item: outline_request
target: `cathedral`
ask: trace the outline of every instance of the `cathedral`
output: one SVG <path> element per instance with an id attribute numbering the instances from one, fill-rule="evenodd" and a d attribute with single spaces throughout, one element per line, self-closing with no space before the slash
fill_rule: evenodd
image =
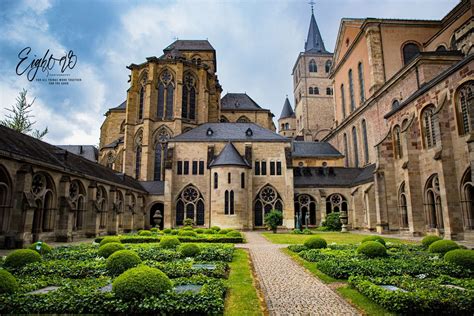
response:
<path id="1" fill-rule="evenodd" d="M 327 50 L 312 11 L 306 42 L 293 67 L 294 107 L 288 97 L 284 100 L 280 117 L 274 122 L 274 115 L 245 93 L 228 93 L 222 96 L 222 87 L 217 76 L 217 53 L 208 40 L 177 40 L 164 49 L 162 56 L 146 58 L 142 63 L 129 65 L 130 83 L 126 100 L 107 111 L 101 128 L 99 149 L 89 146 L 54 146 L 1 126 L 0 151 L 0 247 L 13 248 L 38 240 L 72 241 L 76 238 L 122 233 L 158 226 L 162 228 L 177 227 L 190 218 L 199 227 L 218 226 L 246 230 L 264 228 L 264 215 L 274 209 L 283 212 L 282 228 L 318 227 L 331 212 L 339 212 L 347 221 L 347 229 L 375 231 L 382 234 L 397 233 L 413 236 L 435 234 L 450 239 L 474 239 L 474 141 L 473 0 L 463 0 L 441 20 L 365 19 L 342 18 L 333 54 Z"/>

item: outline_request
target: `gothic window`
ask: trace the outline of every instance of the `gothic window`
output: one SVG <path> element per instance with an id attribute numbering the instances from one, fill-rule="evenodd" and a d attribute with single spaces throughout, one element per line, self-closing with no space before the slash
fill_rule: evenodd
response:
<path id="1" fill-rule="evenodd" d="M 405 65 L 407 64 L 413 59 L 420 53 L 420 49 L 419 48 L 416 44 L 412 43 L 408 43 L 403 46 L 403 60 Z"/>
<path id="2" fill-rule="evenodd" d="M 457 50 L 457 46 L 456 39 L 455 35 L 453 34 L 450 41 L 450 50 L 454 51 Z"/>
<path id="3" fill-rule="evenodd" d="M 369 161 L 369 150 L 368 143 L 367 130 L 367 126 L 366 121 L 364 118 L 362 121 L 362 131 L 363 143 L 364 155 L 364 159 L 365 163 L 368 163 Z"/>
<path id="4" fill-rule="evenodd" d="M 227 189 L 225 192 L 224 210 L 224 214 L 227 215 L 229 214 L 229 192 Z"/>
<path id="5" fill-rule="evenodd" d="M 182 96 L 182 118 L 188 119 L 190 120 L 194 120 L 196 115 L 195 110 L 196 112 L 196 79 L 190 73 L 186 73 L 184 77 L 183 91 Z"/>
<path id="6" fill-rule="evenodd" d="M 254 202 L 254 225 L 258 227 L 263 226 L 264 222 L 264 216 L 272 210 L 277 210 L 281 212 L 283 211 L 283 202 L 278 192 L 270 185 L 267 185 L 261 189 L 256 198 Z"/>
<path id="7" fill-rule="evenodd" d="M 472 169 L 468 168 L 465 173 L 462 179 L 461 184 L 461 204 L 463 216 L 463 222 L 465 230 L 474 230 L 474 184 L 471 178 L 471 170 Z"/>
<path id="8" fill-rule="evenodd" d="M 270 175 L 274 175 L 276 174 L 275 161 L 270 161 Z"/>
<path id="9" fill-rule="evenodd" d="M 232 190 L 228 191 L 227 189 L 225 192 L 225 209 L 224 211 L 225 215 L 234 215 L 234 191 Z"/>
<path id="10" fill-rule="evenodd" d="M 357 131 L 355 125 L 352 129 L 352 137 L 354 156 L 354 167 L 359 167 L 359 159 L 358 150 Z"/>
<path id="11" fill-rule="evenodd" d="M 317 72 L 317 67 L 316 63 L 314 59 L 311 59 L 309 63 L 309 72 Z"/>
<path id="12" fill-rule="evenodd" d="M 225 116 L 221 116 L 220 121 L 222 123 L 229 123 L 229 121 Z"/>
<path id="13" fill-rule="evenodd" d="M 255 163 L 255 175 L 258 175 L 256 176 L 260 175 L 260 161 L 256 160 Z"/>
<path id="14" fill-rule="evenodd" d="M 188 175 L 189 173 L 189 161 L 184 161 L 183 164 L 183 173 L 184 175 Z"/>
<path id="15" fill-rule="evenodd" d="M 307 225 L 313 226 L 317 225 L 316 213 L 317 209 L 317 205 L 315 199 L 311 196 L 307 194 L 301 194 L 296 197 L 295 206 L 295 215 L 296 227 L 304 227 Z"/>
<path id="16" fill-rule="evenodd" d="M 245 173 L 242 172 L 241 175 L 241 188 L 244 189 L 245 187 Z"/>
<path id="17" fill-rule="evenodd" d="M 120 126 L 120 132 L 122 135 L 125 131 L 125 120 L 123 120 Z"/>
<path id="18" fill-rule="evenodd" d="M 398 100 L 394 100 L 392 103 L 392 110 L 398 108 L 399 106 L 399 101 Z"/>
<path id="19" fill-rule="evenodd" d="M 55 193 L 54 195 L 53 182 L 48 175 L 41 173 L 37 173 L 32 177 L 31 192 L 37 206 L 34 213 L 33 226 L 32 234 L 33 233 L 35 239 L 35 234 L 54 230 L 55 218 L 54 199 Z"/>
<path id="20" fill-rule="evenodd" d="M 97 210 L 99 214 L 99 228 L 103 229 L 104 228 L 106 227 L 107 223 L 107 194 L 105 188 L 102 186 L 98 186 L 96 189 L 95 205 Z"/>
<path id="21" fill-rule="evenodd" d="M 135 138 L 135 177 L 137 180 L 140 176 L 141 168 L 142 145 L 142 142 L 143 132 L 140 130 Z"/>
<path id="22" fill-rule="evenodd" d="M 425 213 L 427 228 L 432 229 L 444 229 L 443 215 L 441 201 L 439 181 L 438 175 L 434 173 L 427 181 L 425 187 L 424 201 L 425 207 Z"/>
<path id="23" fill-rule="evenodd" d="M 333 95 L 333 91 L 332 88 L 328 87 L 326 89 L 326 95 Z"/>
<path id="24" fill-rule="evenodd" d="M 115 201 L 113 207 L 116 214 L 117 218 L 118 227 L 121 228 L 123 227 L 123 214 L 124 202 L 124 198 L 122 193 L 119 189 L 118 191 L 117 189 L 115 197 Z"/>
<path id="25" fill-rule="evenodd" d="M 277 161 L 276 165 L 277 171 L 277 175 L 282 175 L 282 165 L 281 161 Z"/>
<path id="26" fill-rule="evenodd" d="M 165 171 L 164 166 L 168 150 L 167 149 L 168 142 L 171 137 L 170 132 L 166 128 L 162 127 L 158 131 L 155 136 L 155 150 L 154 177 L 154 181 L 164 181 L 164 175 Z"/>
<path id="27" fill-rule="evenodd" d="M 350 102 L 350 106 L 351 112 L 355 110 L 355 98 L 354 93 L 353 78 L 352 69 L 350 69 L 348 73 L 349 83 Z"/>
<path id="28" fill-rule="evenodd" d="M 11 207 L 11 196 L 12 190 L 11 181 L 9 176 L 6 170 L 0 165 L 0 233 L 8 231 L 9 214 Z"/>
<path id="29" fill-rule="evenodd" d="M 204 162 L 205 161 L 201 160 L 199 162 L 199 175 L 204 175 Z"/>
<path id="30" fill-rule="evenodd" d="M 331 60 L 327 60 L 325 64 L 325 72 L 328 73 L 329 73 L 331 68 L 332 64 Z"/>
<path id="31" fill-rule="evenodd" d="M 409 228 L 408 227 L 408 221 L 407 204 L 407 200 L 405 190 L 405 182 L 403 182 L 400 187 L 399 191 L 398 200 L 399 211 L 400 219 L 400 228 L 405 229 Z"/>
<path id="32" fill-rule="evenodd" d="M 309 93 L 311 96 L 314 92 L 313 91 L 313 87 L 309 87 Z"/>
<path id="33" fill-rule="evenodd" d="M 319 88 L 318 87 L 314 87 L 313 90 L 313 94 L 318 95 L 319 95 Z"/>
<path id="34" fill-rule="evenodd" d="M 345 163 L 345 167 L 347 167 L 349 166 L 349 162 L 348 143 L 347 134 L 345 133 L 343 134 L 344 150 L 344 154 L 345 158 L 344 159 Z"/>
<path id="35" fill-rule="evenodd" d="M 363 67 L 361 62 L 359 62 L 358 67 L 359 84 L 360 90 L 360 99 L 361 105 L 365 100 L 365 95 L 364 82 L 363 71 Z"/>
<path id="36" fill-rule="evenodd" d="M 165 70 L 160 75 L 158 84 L 157 88 L 158 92 L 157 103 L 157 119 L 171 119 L 173 116 L 174 89 L 173 81 L 173 77 L 169 71 Z"/>
<path id="37" fill-rule="evenodd" d="M 474 91 L 473 93 L 474 85 L 474 81 L 469 81 L 461 86 L 458 91 L 456 101 L 456 107 L 458 120 L 459 132 L 460 135 L 465 135 L 471 131 L 471 121 L 470 116 L 473 116 L 469 112 L 474 109 Z"/>
<path id="38" fill-rule="evenodd" d="M 267 164 L 265 160 L 264 159 L 261 163 L 261 175 L 266 175 L 267 173 Z"/>
<path id="39" fill-rule="evenodd" d="M 326 198 L 326 213 L 329 214 L 333 212 L 339 212 L 343 211 L 347 212 L 348 207 L 346 198 L 342 195 L 337 193 L 333 194 L 332 194 Z"/>
<path id="40" fill-rule="evenodd" d="M 343 118 L 347 117 L 346 116 L 345 99 L 344 86 L 342 83 L 340 87 L 341 93 L 341 98 L 342 114 Z"/>
<path id="41" fill-rule="evenodd" d="M 83 228 L 83 224 L 84 216 L 86 210 L 85 201 L 85 190 L 83 186 L 79 180 L 75 180 L 70 183 L 69 190 L 69 201 L 72 206 L 73 216 L 73 225 L 72 227 L 74 231 L 79 230 Z"/>
<path id="42" fill-rule="evenodd" d="M 424 140 L 424 144 L 426 148 L 431 148 L 435 146 L 436 146 L 436 140 L 435 123 L 434 110 L 435 110 L 434 106 L 430 105 L 425 108 L 422 113 L 423 136 Z"/>
<path id="43" fill-rule="evenodd" d="M 239 123 L 250 123 L 250 119 L 245 116 L 242 116 L 238 118 L 236 122 Z"/>
<path id="44" fill-rule="evenodd" d="M 218 175 L 216 171 L 214 174 L 214 189 L 217 189 L 218 187 Z"/>
<path id="45" fill-rule="evenodd" d="M 139 120 L 143 119 L 144 105 L 145 92 L 145 88 L 143 85 L 140 90 L 139 97 L 139 101 L 138 118 Z"/>
<path id="46" fill-rule="evenodd" d="M 230 205 L 229 209 L 230 215 L 234 215 L 235 211 L 234 213 L 234 192 L 232 189 L 230 192 Z"/>
<path id="47" fill-rule="evenodd" d="M 403 156 L 401 142 L 401 130 L 399 125 L 396 125 L 393 130 L 393 135 L 394 147 L 395 151 L 394 154 L 395 158 L 402 158 Z"/>
<path id="48" fill-rule="evenodd" d="M 115 156 L 113 152 L 111 151 L 107 154 L 106 161 L 106 166 L 111 169 L 113 169 L 113 165 L 115 160 Z"/>
<path id="49" fill-rule="evenodd" d="M 204 200 L 202 195 L 194 185 L 190 185 L 185 187 L 178 197 L 176 201 L 176 226 L 183 225 L 183 220 L 186 218 L 191 218 L 196 225 L 200 226 L 204 225 L 205 221 L 205 213 Z"/>

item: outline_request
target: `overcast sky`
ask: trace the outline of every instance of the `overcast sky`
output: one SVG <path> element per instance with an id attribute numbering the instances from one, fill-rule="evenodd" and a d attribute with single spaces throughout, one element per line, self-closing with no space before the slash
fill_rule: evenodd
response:
<path id="1" fill-rule="evenodd" d="M 2 0 L 0 4 L 0 119 L 4 116 L 5 108 L 14 104 L 19 91 L 23 88 L 27 89 L 29 97 L 37 97 L 33 109 L 38 128 L 48 126 L 50 131 L 45 140 L 55 144 L 98 144 L 100 129 L 106 110 L 119 104 L 126 98 L 127 83 L 129 71 L 125 67 L 132 63 L 143 63 L 148 56 L 160 56 L 163 49 L 176 39 L 208 39 L 217 52 L 218 75 L 223 89 L 223 96 L 227 92 L 245 92 L 263 107 L 268 108 L 278 117 L 287 94 L 293 104 L 291 70 L 299 52 L 303 50 L 309 25 L 311 10 L 307 0 L 237 1 L 201 1 L 197 0 L 159 1 L 112 1 L 72 0 L 64 1 L 34 0 L 30 1 Z M 440 19 L 460 0 L 317 0 L 315 7 L 315 15 L 327 50 L 333 51 L 341 17 L 366 17 Z M 71 49 L 77 57 L 75 68 L 64 71 L 70 78 L 79 78 L 83 81 L 61 86 L 50 85 L 46 82 L 28 81 L 26 74 L 16 75 L 16 67 L 20 60 L 17 54 L 26 47 L 31 47 L 30 57 L 21 64 L 20 69 L 36 55 L 40 59 L 48 50 L 55 56 L 63 56 Z M 40 70 L 35 78 L 47 78 Z M 60 73 L 56 64 L 51 73 Z"/>

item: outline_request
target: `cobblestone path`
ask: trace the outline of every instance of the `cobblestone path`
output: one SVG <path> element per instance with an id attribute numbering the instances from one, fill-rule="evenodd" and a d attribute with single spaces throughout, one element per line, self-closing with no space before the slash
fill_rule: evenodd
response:
<path id="1" fill-rule="evenodd" d="M 239 245 L 239 247 L 248 248 L 250 253 L 252 262 L 262 291 L 265 298 L 270 315 L 359 315 L 358 311 L 340 297 L 327 286 L 318 279 L 312 275 L 286 255 L 280 251 L 281 245 L 273 244 L 268 241 L 257 232 L 244 232 L 248 243 Z"/>

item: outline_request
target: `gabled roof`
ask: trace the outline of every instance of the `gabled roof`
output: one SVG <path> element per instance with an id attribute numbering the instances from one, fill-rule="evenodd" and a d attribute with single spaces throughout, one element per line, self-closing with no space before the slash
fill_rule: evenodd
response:
<path id="1" fill-rule="evenodd" d="M 282 136 L 268 129 L 266 129 L 254 123 L 205 123 L 189 131 L 179 135 L 171 139 L 170 142 L 197 142 L 230 141 L 236 141 L 259 142 L 265 141 L 272 142 L 290 142 L 290 139 Z"/>
<path id="2" fill-rule="evenodd" d="M 139 182 L 144 189 L 149 193 L 155 195 L 163 195 L 164 193 L 164 181 L 139 181 Z"/>
<path id="3" fill-rule="evenodd" d="M 122 111 L 126 110 L 126 100 L 124 101 L 119 105 L 115 107 L 108 109 L 111 110 L 124 110 Z"/>
<path id="4" fill-rule="evenodd" d="M 310 22 L 307 39 L 305 43 L 305 52 L 324 53 L 328 53 L 325 48 L 324 43 L 317 24 L 314 15 L 312 11 Z"/>
<path id="5" fill-rule="evenodd" d="M 91 161 L 96 162 L 97 162 L 98 156 L 98 150 L 95 146 L 91 145 L 58 145 L 58 147 L 63 149 L 69 152 L 83 157 Z"/>
<path id="6" fill-rule="evenodd" d="M 236 110 L 257 111 L 269 111 L 262 108 L 249 96 L 245 93 L 227 93 L 221 100 L 221 110 Z"/>
<path id="7" fill-rule="evenodd" d="M 177 40 L 171 44 L 163 50 L 165 53 L 173 50 L 184 51 L 214 51 L 214 49 L 208 40 Z"/>
<path id="8" fill-rule="evenodd" d="M 211 167 L 220 166 L 238 166 L 249 167 L 248 163 L 244 160 L 233 144 L 230 142 L 228 142 L 217 157 L 213 160 L 210 164 Z"/>
<path id="9" fill-rule="evenodd" d="M 106 148 L 114 148 L 118 146 L 119 144 L 123 144 L 124 142 L 124 137 L 122 136 L 120 137 L 114 141 L 108 144 L 103 146 L 101 149 Z"/>
<path id="10" fill-rule="evenodd" d="M 295 114 L 293 110 L 289 101 L 288 97 L 286 97 L 285 103 L 284 103 L 282 111 L 279 119 L 283 119 L 288 118 L 295 117 Z"/>
<path id="11" fill-rule="evenodd" d="M 293 141 L 292 157 L 321 157 L 336 158 L 340 158 L 344 156 L 329 143 L 325 142 L 311 142 Z"/>

